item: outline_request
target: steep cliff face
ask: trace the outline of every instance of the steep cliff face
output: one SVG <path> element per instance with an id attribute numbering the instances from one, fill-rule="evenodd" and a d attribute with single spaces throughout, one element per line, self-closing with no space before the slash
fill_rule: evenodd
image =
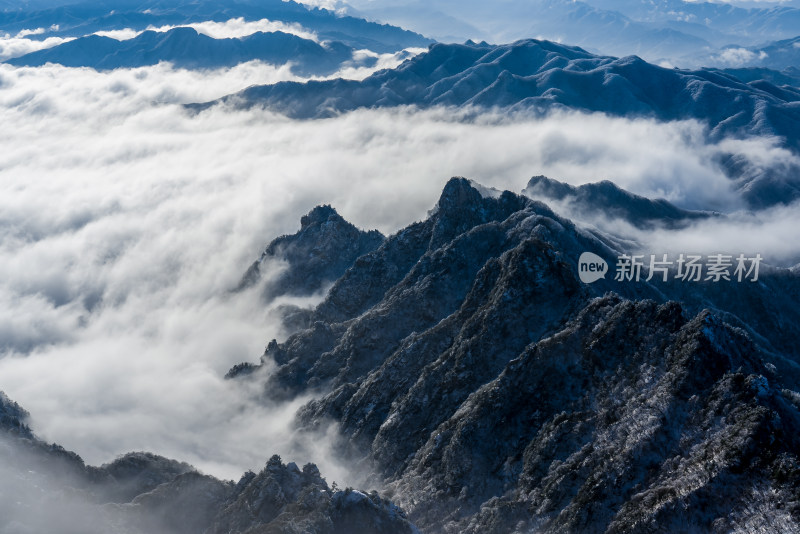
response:
<path id="1" fill-rule="evenodd" d="M 800 280 L 793 271 L 765 268 L 758 284 L 739 285 L 617 282 L 610 276 L 589 286 L 578 281 L 577 259 L 583 251 L 595 252 L 613 265 L 621 246 L 579 228 L 540 203 L 511 193 L 488 190 L 459 177 L 449 181 L 430 217 L 387 238 L 379 248 L 357 259 L 332 287 L 325 300 L 309 313 L 313 324 L 282 343 L 272 342 L 261 359 L 278 366 L 268 377 L 258 371 L 240 379 L 262 380 L 266 395 L 283 398 L 313 391 L 316 398 L 298 412 L 298 423 L 306 428 L 337 420 L 347 452 L 367 465 L 424 532 L 589 532 L 699 530 L 746 531 L 765 519 L 800 529 L 797 486 L 800 365 L 796 346 L 798 313 L 794 304 Z M 617 191 L 614 196 L 632 218 L 643 206 L 650 216 L 648 224 L 671 223 L 674 212 L 667 206 Z"/>
<path id="2" fill-rule="evenodd" d="M 799 355 L 794 341 L 800 332 L 792 319 L 799 315 L 793 302 L 800 294 L 800 281 L 790 270 L 763 267 L 759 284 L 665 283 L 659 281 L 619 282 L 609 275 L 589 286 L 577 280 L 577 259 L 583 251 L 595 252 L 613 266 L 618 254 L 625 251 L 619 242 L 579 228 L 543 204 L 509 192 L 490 192 L 460 177 L 449 181 L 430 217 L 387 238 L 380 247 L 356 259 L 330 289 L 322 303 L 308 313 L 309 327 L 281 343 L 270 343 L 262 359 L 276 362 L 279 369 L 266 380 L 267 394 L 288 397 L 305 390 L 333 390 L 360 381 L 389 361 L 397 351 L 415 351 L 412 362 L 423 361 L 434 347 L 450 348 L 462 328 L 467 338 L 483 339 L 485 353 L 503 352 L 502 343 L 511 343 L 516 353 L 562 324 L 584 306 L 588 299 L 611 291 L 631 299 L 678 300 L 693 314 L 710 305 L 755 333 L 769 349 L 795 358 Z M 664 207 L 619 191 L 618 202 L 629 200 L 638 211 L 642 203 Z M 648 214 L 650 224 L 672 223 L 670 206 L 665 207 L 669 215 Z M 429 345 L 427 349 L 403 348 L 403 343 L 418 346 L 417 339 Z M 408 375 L 415 376 L 416 368 L 411 364 Z M 624 206 L 631 217 L 639 213 Z M 496 335 L 505 329 L 509 335 Z"/>

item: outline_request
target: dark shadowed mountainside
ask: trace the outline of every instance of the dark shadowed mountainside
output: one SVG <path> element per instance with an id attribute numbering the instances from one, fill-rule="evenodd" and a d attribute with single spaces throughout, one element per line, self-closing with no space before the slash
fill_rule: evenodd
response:
<path id="1" fill-rule="evenodd" d="M 578 256 L 591 251 L 612 265 L 624 248 L 565 219 L 539 201 L 453 177 L 427 218 L 386 237 L 357 230 L 327 205 L 310 211 L 297 234 L 274 240 L 275 248 L 296 249 L 289 266 L 313 280 L 344 269 L 319 305 L 306 312 L 308 321 L 284 342 L 271 341 L 259 364 L 236 366 L 228 378 L 262 388 L 266 397 L 287 399 L 310 394 L 314 397 L 295 414 L 299 433 L 337 421 L 339 452 L 357 464 L 385 494 L 330 488 L 312 463 L 301 468 L 274 455 L 259 473 L 247 472 L 237 483 L 216 480 L 186 464 L 147 453 L 131 453 L 100 467 L 86 466 L 78 455 L 37 439 L 27 425 L 26 411 L 0 395 L 0 495 L 14 490 L 14 498 L 0 498 L 0 527 L 83 532 L 208 532 L 400 533 L 619 532 L 795 532 L 800 530 L 800 339 L 800 273 L 762 265 L 758 281 L 620 281 L 609 275 L 587 285 L 578 278 Z M 589 201 L 610 202 L 626 217 L 644 217 L 653 226 L 674 224 L 676 213 L 670 206 L 601 185 L 587 188 Z M 306 253 L 337 239 L 368 242 L 367 251 L 347 264 L 357 248 L 318 255 Z M 537 176 L 530 183 L 562 191 L 563 185 Z M 286 294 L 301 293 L 308 287 L 285 285 Z"/>
<path id="2" fill-rule="evenodd" d="M 261 381 L 266 395 L 283 399 L 311 392 L 317 397 L 298 412 L 298 424 L 309 429 L 330 420 L 339 421 L 344 451 L 370 468 L 423 532 L 642 532 L 683 530 L 747 532 L 761 528 L 796 531 L 800 525 L 800 440 L 800 368 L 797 348 L 800 278 L 793 271 L 764 267 L 758 282 L 711 283 L 614 281 L 610 275 L 588 286 L 578 279 L 577 257 L 588 250 L 613 263 L 620 250 L 551 211 L 546 205 L 509 192 L 490 191 L 459 178 L 450 180 L 430 217 L 388 237 L 379 248 L 357 259 L 312 312 L 308 328 L 269 346 L 261 359 L 278 370 L 268 375 L 252 364 L 230 374 L 234 379 Z M 612 198 L 622 212 L 640 215 L 642 206 L 664 210 L 668 207 L 618 190 Z M 643 213 L 657 225 L 658 214 Z"/>
<path id="3" fill-rule="evenodd" d="M 319 291 L 339 278 L 357 258 L 377 248 L 384 240 L 384 236 L 376 230 L 364 231 L 358 229 L 343 218 L 330 206 L 318 206 L 301 218 L 301 228 L 296 234 L 281 236 L 271 241 L 258 260 L 253 263 L 243 277 L 238 289 L 244 289 L 257 283 L 262 278 L 261 265 L 266 261 L 275 260 L 286 263 L 286 267 L 281 274 L 270 277 L 264 290 L 264 297 L 269 300 L 281 295 L 309 296 Z"/>

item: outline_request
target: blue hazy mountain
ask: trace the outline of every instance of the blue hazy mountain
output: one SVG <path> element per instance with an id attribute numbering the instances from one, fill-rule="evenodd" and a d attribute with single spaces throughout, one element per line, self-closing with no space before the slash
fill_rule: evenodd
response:
<path id="1" fill-rule="evenodd" d="M 784 146 L 796 152 L 800 151 L 800 90 L 791 86 L 777 86 L 762 80 L 750 83 L 716 70 L 679 70 L 659 67 L 634 56 L 619 58 L 593 55 L 580 48 L 535 40 L 524 40 L 509 45 L 467 44 L 435 44 L 425 53 L 408 60 L 395 69 L 381 71 L 361 81 L 341 79 L 306 83 L 289 82 L 251 87 L 233 96 L 221 99 L 238 106 L 263 106 L 296 118 L 328 117 L 355 109 L 410 105 L 420 107 L 449 106 L 536 112 L 558 109 L 571 109 L 623 117 L 648 117 L 663 121 L 696 119 L 708 124 L 710 140 L 718 140 L 724 137 L 775 136 L 783 139 Z M 800 199 L 800 169 L 793 168 L 780 170 L 753 168 L 734 154 L 721 163 L 753 208 Z M 191 106 L 198 111 L 214 104 L 209 103 Z"/>
<path id="2" fill-rule="evenodd" d="M 404 2 L 400 0 L 349 0 L 355 8 L 354 13 L 402 25 L 440 39 L 452 36 L 460 37 L 459 42 L 467 39 L 507 42 L 532 37 L 571 43 L 599 53 L 614 55 L 636 54 L 651 61 L 666 59 L 678 65 L 695 65 L 693 58 L 706 56 L 709 51 L 726 45 L 751 46 L 763 42 L 794 37 L 800 34 L 800 9 L 791 5 L 762 5 L 755 8 L 744 8 L 725 3 L 687 2 L 676 0 L 616 0 L 609 2 L 602 0 L 501 0 L 494 2 L 439 0 Z"/>
<path id="3" fill-rule="evenodd" d="M 591 6 L 584 2 L 568 0 L 537 0 L 529 2 L 511 1 L 493 3 L 463 2 L 440 1 L 400 4 L 393 2 L 377 2 L 355 3 L 362 8 L 352 13 L 397 23 L 416 30 L 425 29 L 431 35 L 440 39 L 455 34 L 461 42 L 466 39 L 485 39 L 491 42 L 508 42 L 524 38 L 536 37 L 567 42 L 606 54 L 636 54 L 652 59 L 685 55 L 712 46 L 706 39 L 665 27 L 655 27 L 632 20 L 621 13 Z M 430 27 L 438 14 L 441 27 Z M 449 17 L 454 17 L 458 24 L 454 25 Z"/>
<path id="4" fill-rule="evenodd" d="M 340 16 L 330 11 L 308 7 L 291 1 L 275 0 L 243 0 L 228 2 L 220 0 L 166 0 L 119 0 L 117 1 L 85 2 L 43 9 L 16 9 L 0 11 L 0 30 L 12 34 L 24 29 L 43 28 L 44 32 L 34 37 L 41 39 L 51 36 L 80 37 L 100 31 L 127 28 L 138 30 L 167 25 L 177 26 L 206 21 L 222 22 L 239 17 L 249 20 L 266 19 L 298 24 L 317 33 L 322 40 L 339 41 L 356 48 L 365 48 L 378 52 L 390 52 L 409 47 L 428 46 L 432 41 L 418 34 L 396 27 L 347 16 Z"/>
<path id="5" fill-rule="evenodd" d="M 636 21 L 654 24 L 665 24 L 682 31 L 702 37 L 718 45 L 722 45 L 737 41 L 741 43 L 751 43 L 795 36 L 800 28 L 800 8 L 785 2 L 778 4 L 764 3 L 755 7 L 742 7 L 730 3 L 696 2 L 688 2 L 681 0 L 583 0 L 595 7 L 619 12 Z"/>
<path id="6" fill-rule="evenodd" d="M 95 35 L 79 38 L 54 47 L 38 51 L 6 61 L 13 65 L 38 66 L 48 63 L 57 63 L 71 67 L 91 67 L 99 70 L 152 65 L 162 61 L 168 61 L 178 67 L 191 68 L 208 68 L 228 66 L 252 60 L 261 60 L 268 63 L 281 64 L 292 62 L 294 70 L 302 74 L 325 74 L 337 70 L 344 61 L 352 60 L 353 48 L 338 42 L 329 42 L 321 45 L 311 40 L 281 32 L 259 32 L 240 38 L 216 39 L 199 33 L 192 28 L 180 27 L 164 32 L 146 31 L 132 39 L 120 41 L 112 38 Z"/>

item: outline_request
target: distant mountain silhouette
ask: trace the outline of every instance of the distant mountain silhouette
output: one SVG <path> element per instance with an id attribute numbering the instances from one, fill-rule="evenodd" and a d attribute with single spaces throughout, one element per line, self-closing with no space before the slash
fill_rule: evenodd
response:
<path id="1" fill-rule="evenodd" d="M 732 68 L 722 69 L 721 72 L 735 77 L 747 83 L 762 81 L 762 80 L 778 87 L 788 85 L 800 89 L 800 68 L 794 67 L 787 68 L 780 71 L 761 67 L 748 67 L 744 68 Z"/>
<path id="2" fill-rule="evenodd" d="M 264 19 L 298 24 L 317 33 L 322 40 L 338 41 L 355 48 L 364 48 L 379 52 L 393 52 L 404 48 L 426 46 L 433 41 L 420 35 L 394 26 L 376 23 L 353 17 L 339 16 L 331 11 L 308 7 L 291 1 L 277 0 L 235 0 L 230 2 L 221 0 L 176 0 L 172 1 L 152 0 L 120 0 L 109 2 L 88 2 L 43 9 L 15 9 L 0 11 L 0 29 L 12 34 L 24 29 L 43 28 L 44 32 L 34 37 L 63 36 L 82 37 L 96 32 L 126 28 L 143 31 L 149 27 L 178 26 L 207 21 L 223 22 L 240 17 L 250 21 Z"/>
<path id="3" fill-rule="evenodd" d="M 432 0 L 409 2 L 398 0 L 351 0 L 355 15 L 382 20 L 424 33 L 443 42 L 460 42 L 471 39 L 502 43 L 533 37 L 571 43 L 602 54 L 619 55 L 636 54 L 650 61 L 668 60 L 673 64 L 683 66 L 694 65 L 717 66 L 721 63 L 698 63 L 695 59 L 708 56 L 708 51 L 733 44 L 742 47 L 756 46 L 764 42 L 795 37 L 800 33 L 800 9 L 795 5 L 764 3 L 757 7 L 737 7 L 729 3 L 693 2 L 677 0 L 505 0 L 501 3 L 470 0 Z"/>
<path id="4" fill-rule="evenodd" d="M 152 65 L 162 61 L 168 61 L 179 67 L 194 68 L 208 68 L 230 66 L 252 60 L 260 60 L 274 64 L 292 63 L 292 70 L 302 74 L 325 74 L 336 71 L 344 62 L 352 59 L 353 48 L 338 42 L 332 42 L 321 45 L 311 40 L 282 32 L 256 33 L 240 38 L 215 39 L 188 27 L 181 27 L 164 32 L 146 31 L 132 39 L 120 41 L 112 38 L 95 35 L 79 38 L 54 47 L 34 52 L 6 61 L 13 65 L 39 66 L 48 63 L 57 63 L 71 67 L 91 67 L 99 70 Z"/>

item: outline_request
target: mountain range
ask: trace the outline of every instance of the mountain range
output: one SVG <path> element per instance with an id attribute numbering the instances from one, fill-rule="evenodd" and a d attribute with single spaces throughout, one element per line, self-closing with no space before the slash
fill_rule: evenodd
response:
<path id="1" fill-rule="evenodd" d="M 422 532 L 650 532 L 655 529 L 699 531 L 752 531 L 775 525 L 793 532 L 800 524 L 800 507 L 797 430 L 800 419 L 797 313 L 800 279 L 792 270 L 766 268 L 758 283 L 626 282 L 604 278 L 589 286 L 578 279 L 578 256 L 588 250 L 610 263 L 625 250 L 559 216 L 542 203 L 508 192 L 491 192 L 461 177 L 449 181 L 430 217 L 390 236 L 378 247 L 355 260 L 297 331 L 284 342 L 271 341 L 259 365 L 243 364 L 230 371 L 231 379 L 261 383 L 266 396 L 283 400 L 310 393 L 316 397 L 298 412 L 298 424 L 310 430 L 331 419 L 340 423 L 343 452 L 369 468 Z M 617 190 L 617 210 L 637 214 L 645 200 Z M 651 214 L 650 223 L 674 221 L 674 206 L 652 202 L 662 212 Z M 304 227 L 291 241 L 311 248 L 312 227 Z M 545 181 L 537 176 L 527 190 Z"/>
<path id="2" fill-rule="evenodd" d="M 352 0 L 341 4 L 355 15 L 391 22 L 420 32 L 445 42 L 462 41 L 469 39 L 502 43 L 533 37 L 570 43 L 600 54 L 621 55 L 636 54 L 650 61 L 666 60 L 678 66 L 699 66 L 698 58 L 708 58 L 711 51 L 733 44 L 743 47 L 755 46 L 768 41 L 793 38 L 800 35 L 800 11 L 797 4 L 785 3 L 779 5 L 763 4 L 745 8 L 730 3 L 688 2 L 677 0 L 644 1 L 640 0 L 598 1 L 592 0 L 504 0 L 490 4 L 472 1 L 435 0 L 427 2 L 398 2 L 394 0 Z M 719 63 L 704 66 L 725 66 Z"/>
<path id="3" fill-rule="evenodd" d="M 743 47 L 737 44 L 727 44 L 719 48 L 704 54 L 698 54 L 696 64 L 702 65 L 715 66 L 722 68 L 760 68 L 778 71 L 795 70 L 800 63 L 800 35 L 788 39 L 759 43 L 755 46 Z"/>
<path id="4" fill-rule="evenodd" d="M 225 99 L 242 106 L 263 105 L 297 118 L 324 117 L 359 108 L 410 105 L 425 107 L 436 105 L 494 107 L 510 109 L 557 107 L 602 112 L 618 116 L 651 116 L 660 120 L 699 119 L 709 122 L 712 137 L 735 134 L 780 135 L 795 149 L 799 148 L 797 129 L 799 116 L 794 103 L 800 100 L 800 89 L 791 87 L 753 86 L 718 71 L 706 69 L 691 71 L 664 68 L 650 64 L 635 56 L 620 58 L 593 55 L 579 48 L 546 41 L 529 39 L 506 45 L 469 42 L 465 44 L 434 44 L 426 53 L 410 59 L 395 69 L 381 71 L 362 81 L 336 80 L 309 83 L 289 82 L 253 87 Z"/>
<path id="5" fill-rule="evenodd" d="M 748 82 L 719 70 L 705 69 L 689 71 L 659 67 L 634 56 L 619 58 L 593 55 L 580 48 L 540 40 L 524 40 L 508 45 L 491 45 L 486 43 L 434 44 L 427 52 L 410 59 L 394 69 L 381 71 L 361 81 L 339 79 L 307 83 L 283 82 L 272 85 L 254 86 L 215 102 L 188 106 L 197 112 L 219 102 L 241 107 L 263 106 L 295 118 L 328 117 L 356 109 L 412 105 L 419 108 L 446 106 L 515 112 L 540 113 L 555 110 L 574 110 L 605 113 L 612 116 L 650 118 L 661 121 L 695 119 L 708 125 L 708 137 L 711 141 L 754 136 L 778 137 L 783 147 L 800 154 L 800 89 L 789 85 L 777 86 L 763 79 Z M 800 169 L 794 166 L 772 168 L 749 164 L 738 154 L 731 154 L 719 163 L 750 206 L 756 208 L 794 201 L 800 197 Z"/>
<path id="6" fill-rule="evenodd" d="M 392 26 L 347 16 L 339 16 L 331 11 L 308 7 L 291 1 L 275 0 L 239 0 L 231 2 L 216 0 L 191 1 L 187 0 L 120 0 L 105 2 L 83 2 L 40 9 L 11 9 L 0 11 L 0 28 L 10 34 L 25 30 L 41 29 L 40 33 L 28 37 L 39 39 L 50 37 L 85 37 L 100 31 L 127 29 L 143 31 L 150 27 L 179 26 L 210 21 L 223 22 L 236 18 L 252 21 L 266 19 L 296 24 L 316 34 L 322 41 L 337 41 L 351 47 L 379 52 L 393 52 L 411 47 L 428 46 L 432 41 L 418 34 Z"/>
<path id="7" fill-rule="evenodd" d="M 335 10 L 313 8 L 293 2 L 241 0 L 235 2 L 174 0 L 168 1 L 126 0 L 99 2 L 49 1 L 38 0 L 0 4 L 0 28 L 12 35 L 23 30 L 37 30 L 29 39 L 45 39 L 49 37 L 84 37 L 98 32 L 125 28 L 143 31 L 150 27 L 179 26 L 208 21 L 222 22 L 235 18 L 251 21 L 266 19 L 299 25 L 316 33 L 322 41 L 338 41 L 354 48 L 391 53 L 404 48 L 426 46 L 432 42 L 422 34 L 447 42 L 462 42 L 469 39 L 507 42 L 533 37 L 578 45 L 597 54 L 621 56 L 635 54 L 649 61 L 688 67 L 767 67 L 779 70 L 796 65 L 796 52 L 791 46 L 800 34 L 800 6 L 789 1 L 770 6 L 738 7 L 730 4 L 668 0 L 649 2 L 630 0 L 607 2 L 560 0 L 505 0 L 491 4 L 445 0 L 430 2 L 397 2 L 380 0 L 337 2 Z M 382 20 L 419 31 L 415 33 L 397 27 L 367 21 Z"/>
<path id="8" fill-rule="evenodd" d="M 461 176 L 449 179 L 426 217 L 388 235 L 351 224 L 330 205 L 312 207 L 293 234 L 270 237 L 231 292 L 252 292 L 265 307 L 276 305 L 286 336 L 226 371 L 226 384 L 271 405 L 294 402 L 292 430 L 299 439 L 318 439 L 322 430 L 339 460 L 362 478 L 361 490 L 329 484 L 315 464 L 286 463 L 264 444 L 264 467 L 223 481 L 181 461 L 142 451 L 130 452 L 99 466 L 87 465 L 77 453 L 40 438 L 27 411 L 0 391 L 0 534 L 30 532 L 129 534 L 160 533 L 470 534 L 501 533 L 800 532 L 800 269 L 754 263 L 742 280 L 709 275 L 680 278 L 681 262 L 657 271 L 655 254 L 635 279 L 620 269 L 644 246 L 586 221 L 603 218 L 655 234 L 733 217 L 633 194 L 608 180 L 576 186 L 535 175 L 520 193 L 491 189 Z M 9 60 L 10 65 L 39 66 L 49 62 L 101 70 L 151 65 L 161 61 L 198 70 L 253 60 L 292 65 L 296 74 L 328 74 L 353 61 L 354 51 L 392 52 L 425 45 L 428 51 L 361 80 L 333 80 L 253 86 L 213 102 L 190 104 L 178 111 L 201 113 L 213 106 L 264 107 L 308 123 L 359 109 L 447 107 L 468 116 L 488 112 L 528 118 L 578 112 L 661 122 L 691 120 L 704 124 L 707 143 L 767 137 L 795 160 L 756 164 L 735 149 L 712 156 L 751 210 L 784 207 L 800 200 L 800 123 L 800 71 L 796 66 L 800 10 L 795 3 L 757 8 L 674 0 L 427 2 L 412 17 L 392 1 L 356 2 L 336 12 L 281 0 L 132 0 L 75 3 L 35 0 L 18 5 L 0 2 L 0 27 L 4 32 L 43 29 L 29 38 L 75 37 L 68 42 Z M 182 24 L 238 18 L 298 23 L 319 41 L 277 31 L 216 40 Z M 349 15 L 411 21 L 415 27 L 498 36 L 548 34 L 592 49 L 529 38 L 501 45 L 478 42 L 441 44 L 410 31 Z M 711 57 L 727 53 L 741 68 L 679 69 L 651 64 L 630 52 L 649 57 Z M 120 41 L 93 33 L 127 28 L 143 32 Z M 149 26 L 178 26 L 160 33 Z"/>
<path id="9" fill-rule="evenodd" d="M 780 71 L 771 69 L 756 67 L 745 67 L 743 68 L 730 68 L 721 70 L 726 74 L 733 76 L 747 83 L 754 82 L 762 80 L 776 86 L 783 86 L 787 85 L 795 87 L 800 87 L 800 69 L 793 67 L 787 68 Z"/>
<path id="10" fill-rule="evenodd" d="M 353 61 L 353 48 L 339 42 L 318 43 L 312 40 L 281 32 L 259 32 L 239 38 L 216 39 L 199 33 L 191 27 L 180 27 L 164 32 L 146 31 L 134 38 L 122 41 L 94 34 L 8 60 L 7 63 L 18 66 L 39 66 L 49 63 L 56 63 L 71 67 L 90 67 L 101 70 L 138 67 L 156 64 L 161 61 L 167 61 L 180 68 L 215 68 L 231 66 L 247 61 L 258 60 L 277 65 L 292 64 L 292 70 L 300 74 L 328 74 L 337 70 L 346 62 Z"/>

